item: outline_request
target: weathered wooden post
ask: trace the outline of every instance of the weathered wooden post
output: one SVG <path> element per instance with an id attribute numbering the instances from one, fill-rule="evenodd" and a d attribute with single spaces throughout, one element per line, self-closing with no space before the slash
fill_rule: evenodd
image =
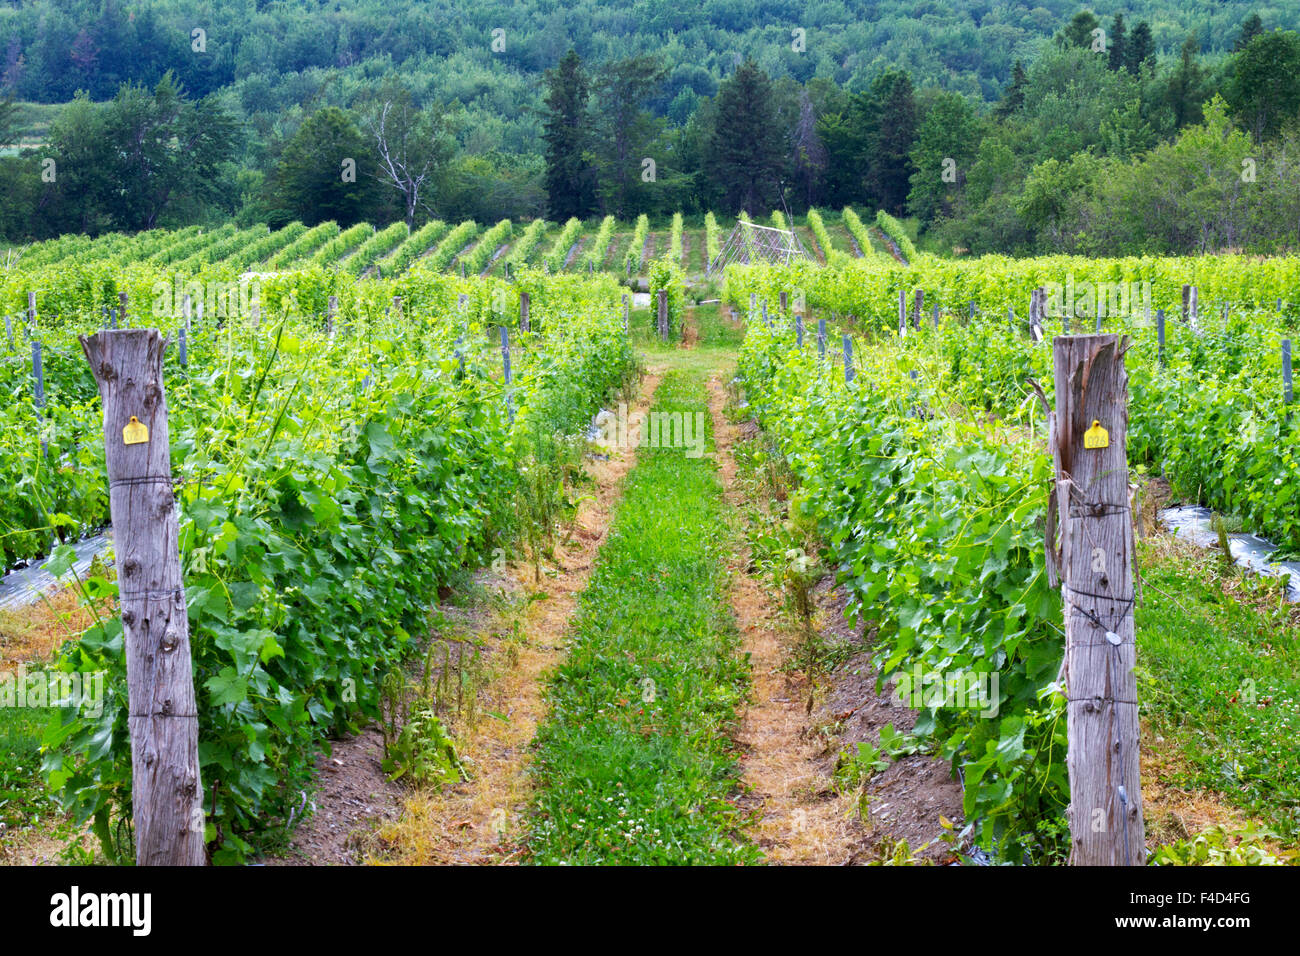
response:
<path id="1" fill-rule="evenodd" d="M 123 291 L 119 293 L 119 310 L 117 318 L 120 322 L 122 327 L 129 327 L 128 310 L 128 296 L 127 292 Z"/>
<path id="2" fill-rule="evenodd" d="M 29 330 L 34 329 L 37 317 L 36 300 L 36 295 L 35 291 L 29 291 L 28 296 L 28 304 L 26 317 Z"/>
<path id="3" fill-rule="evenodd" d="M 1165 314 L 1163 309 L 1158 309 L 1156 315 L 1157 336 L 1158 348 L 1158 359 L 1159 363 L 1162 368 L 1166 366 L 1165 349 L 1166 330 L 1165 319 Z"/>
<path id="4" fill-rule="evenodd" d="M 785 315 L 788 311 L 788 293 L 783 290 L 779 292 L 779 310 L 782 315 Z"/>
<path id="5" fill-rule="evenodd" d="M 182 368 L 187 368 L 188 363 L 187 346 L 187 332 L 185 326 L 181 325 L 178 331 L 178 337 L 179 359 Z"/>
<path id="6" fill-rule="evenodd" d="M 205 860 L 202 794 L 197 748 L 198 728 L 187 612 L 180 565 L 177 512 L 172 486 L 167 405 L 162 370 L 166 340 L 153 328 L 101 332 L 80 341 L 99 388 L 104 410 L 104 429 L 111 518 L 119 572 L 121 617 L 125 632 L 132 767 L 133 815 L 137 865 L 203 865 Z"/>
<path id="7" fill-rule="evenodd" d="M 1185 284 L 1182 288 L 1182 321 L 1195 330 L 1198 326 L 1199 315 L 1198 298 L 1198 286 Z"/>
<path id="8" fill-rule="evenodd" d="M 15 351 L 15 345 L 13 336 L 12 321 L 11 316 L 6 313 L 4 317 L 6 334 L 8 343 L 8 348 L 10 352 Z"/>
<path id="9" fill-rule="evenodd" d="M 466 272 L 466 265 L 463 259 L 459 261 L 459 274 L 461 279 L 465 279 L 467 277 Z"/>
<path id="10" fill-rule="evenodd" d="M 824 361 L 826 348 L 827 332 L 826 319 L 822 317 L 818 319 L 818 335 L 817 333 L 818 345 L 819 361 Z"/>
<path id="11" fill-rule="evenodd" d="M 912 318 L 912 325 L 914 330 L 919 330 L 924 299 L 924 291 L 917 288 L 914 292 L 914 300 Z"/>
<path id="12" fill-rule="evenodd" d="M 907 307 L 906 302 L 906 294 L 905 290 L 900 289 L 898 295 L 898 327 L 900 336 L 905 336 L 907 327 L 906 316 Z"/>
<path id="13" fill-rule="evenodd" d="M 657 293 L 657 306 L 658 330 L 661 340 L 666 342 L 669 338 L 668 311 L 667 294 L 666 290 L 660 289 Z"/>
<path id="14" fill-rule="evenodd" d="M 188 333 L 191 329 L 191 300 L 189 294 L 182 295 L 182 313 L 184 320 L 184 326 Z"/>
<path id="15" fill-rule="evenodd" d="M 853 382 L 855 372 L 854 368 L 852 342 L 851 338 L 848 334 L 844 334 L 842 340 L 843 346 L 844 366 L 845 384 Z"/>
<path id="16" fill-rule="evenodd" d="M 771 330 L 772 324 L 768 312 L 768 304 L 766 298 L 762 303 L 762 316 L 767 329 Z"/>
<path id="17" fill-rule="evenodd" d="M 940 319 L 940 315 L 938 303 L 934 303 L 932 310 L 932 323 L 935 330 L 939 329 Z"/>
<path id="18" fill-rule="evenodd" d="M 1144 828 L 1139 773 L 1139 725 L 1136 693 L 1133 566 L 1135 561 L 1126 451 L 1128 412 L 1127 376 L 1123 356 L 1128 340 L 1109 334 L 1056 337 L 1054 344 L 1056 406 L 1049 430 L 1057 480 L 1048 520 L 1048 580 L 1062 589 L 1066 630 L 1064 680 L 1067 691 L 1068 774 L 1070 782 L 1071 865 L 1144 865 Z M 1053 514 L 1061 531 L 1057 549 Z"/>
<path id="19" fill-rule="evenodd" d="M 629 295 L 625 293 L 622 297 L 623 314 L 625 333 L 630 332 L 630 304 Z"/>
<path id="20" fill-rule="evenodd" d="M 803 347 L 804 331 L 803 317 L 801 313 L 795 313 L 795 320 L 796 346 L 801 352 Z"/>
<path id="21" fill-rule="evenodd" d="M 520 292 L 520 327 L 522 332 L 526 333 L 530 331 L 530 294 L 526 291 Z M 627 296 L 624 294 L 624 301 L 626 305 Z M 625 310 L 625 326 L 626 324 L 626 308 Z"/>
<path id="22" fill-rule="evenodd" d="M 752 317 L 757 307 L 757 294 L 750 292 L 749 312 Z"/>
<path id="23" fill-rule="evenodd" d="M 331 341 L 334 337 L 335 327 L 335 319 L 337 314 L 338 304 L 337 296 L 333 295 L 328 297 L 328 304 L 326 320 L 326 329 L 328 337 Z"/>

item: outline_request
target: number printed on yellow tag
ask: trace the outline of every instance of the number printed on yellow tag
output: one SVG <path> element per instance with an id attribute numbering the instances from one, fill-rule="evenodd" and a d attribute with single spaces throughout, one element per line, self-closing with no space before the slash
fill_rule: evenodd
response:
<path id="1" fill-rule="evenodd" d="M 1107 448 L 1109 445 L 1109 435 L 1107 430 L 1101 426 L 1099 420 L 1094 420 L 1091 427 L 1084 433 L 1084 445 L 1085 449 L 1096 449 Z"/>
<path id="2" fill-rule="evenodd" d="M 123 428 L 123 440 L 125 445 L 148 443 L 149 439 L 149 431 L 147 426 L 140 422 L 136 416 L 131 416 L 129 423 Z"/>

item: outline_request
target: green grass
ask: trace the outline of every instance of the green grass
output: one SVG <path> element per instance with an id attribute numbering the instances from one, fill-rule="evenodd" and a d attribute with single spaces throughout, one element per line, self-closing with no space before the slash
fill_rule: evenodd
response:
<path id="1" fill-rule="evenodd" d="M 730 350 L 738 350 L 744 338 L 744 328 L 734 326 L 723 318 L 718 304 L 696 306 L 695 315 L 699 331 L 698 347 L 706 349 L 712 348 Z"/>
<path id="2" fill-rule="evenodd" d="M 1293 842 L 1300 834 L 1300 633 L 1293 611 L 1273 610 L 1257 595 L 1271 586 L 1256 579 L 1241 582 L 1246 601 L 1224 592 L 1208 564 L 1166 555 L 1152 556 L 1143 570 L 1145 599 L 1135 616 L 1138 630 L 1138 693 L 1143 713 L 1155 732 L 1174 742 L 1188 769 L 1184 786 L 1219 792 L 1227 800 Z"/>
<path id="3" fill-rule="evenodd" d="M 726 556 L 732 542 L 727 507 L 710 457 L 687 458 L 683 450 L 642 448 L 571 630 L 569 654 L 548 687 L 550 715 L 539 731 L 533 772 L 537 778 L 527 841 L 534 862 L 544 864 L 727 864 L 758 861 L 759 851 L 738 834 L 743 817 L 726 799 L 736 786 L 737 760 L 730 737 L 748 688 L 747 663 L 737 653 L 739 638 L 729 608 Z M 708 424 L 703 368 L 669 371 L 658 389 L 654 410 L 703 413 Z"/>
<path id="4" fill-rule="evenodd" d="M 0 820 L 6 835 L 26 826 L 40 825 L 43 818 L 57 812 L 57 805 L 39 772 L 41 761 L 39 748 L 42 731 L 52 712 L 48 709 L 0 708 Z"/>

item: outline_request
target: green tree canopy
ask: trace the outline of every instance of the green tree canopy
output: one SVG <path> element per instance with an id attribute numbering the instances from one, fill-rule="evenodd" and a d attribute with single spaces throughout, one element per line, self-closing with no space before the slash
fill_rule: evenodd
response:
<path id="1" fill-rule="evenodd" d="M 1228 90 L 1228 99 L 1234 116 L 1258 142 L 1279 132 L 1285 122 L 1300 119 L 1300 32 L 1275 30 L 1257 35 L 1234 57 L 1234 75 Z"/>
<path id="2" fill-rule="evenodd" d="M 297 219 L 311 226 L 332 219 L 344 227 L 368 219 L 380 201 L 372 147 L 350 115 L 338 107 L 325 107 L 308 118 L 286 144 L 268 180 L 268 204 L 273 208 L 272 225 L 281 225 Z"/>
<path id="3" fill-rule="evenodd" d="M 716 103 L 715 124 L 704 155 L 704 171 L 722 196 L 728 213 L 745 209 L 752 215 L 760 215 L 771 209 L 780 199 L 785 170 L 785 146 L 781 129 L 777 124 L 773 98 L 773 85 L 767 74 L 752 60 L 747 60 L 720 86 Z"/>
<path id="4" fill-rule="evenodd" d="M 562 221 L 574 216 L 583 218 L 595 211 L 595 174 L 589 161 L 591 141 L 591 122 L 589 113 L 590 81 L 575 50 L 571 48 L 555 69 L 546 72 L 545 79 L 547 90 L 544 109 L 546 174 L 545 179 L 551 218 Z"/>

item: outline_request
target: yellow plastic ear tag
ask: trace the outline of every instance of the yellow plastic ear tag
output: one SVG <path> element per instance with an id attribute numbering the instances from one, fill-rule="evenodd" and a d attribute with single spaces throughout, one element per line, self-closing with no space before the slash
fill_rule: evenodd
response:
<path id="1" fill-rule="evenodd" d="M 123 428 L 123 440 L 125 445 L 148 443 L 149 439 L 149 432 L 148 427 L 140 422 L 136 416 L 131 416 L 129 423 Z"/>
<path id="2" fill-rule="evenodd" d="M 1099 449 L 1109 447 L 1109 435 L 1107 430 L 1101 426 L 1098 420 L 1094 420 L 1091 427 L 1084 433 L 1084 445 L 1085 449 Z"/>

